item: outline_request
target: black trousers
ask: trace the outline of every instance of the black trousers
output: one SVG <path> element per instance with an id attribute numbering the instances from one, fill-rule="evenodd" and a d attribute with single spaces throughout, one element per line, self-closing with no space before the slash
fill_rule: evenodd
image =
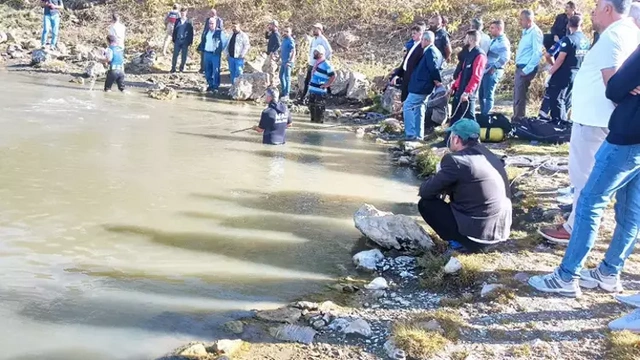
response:
<path id="1" fill-rule="evenodd" d="M 308 64 L 307 71 L 305 78 L 303 91 L 299 96 L 300 101 L 303 101 L 308 91 L 309 85 L 311 79 L 313 68 L 313 66 L 309 65 Z"/>
<path id="2" fill-rule="evenodd" d="M 541 117 L 546 115 L 550 120 L 558 121 L 556 120 L 568 121 L 568 113 L 571 108 L 571 98 L 573 83 L 571 80 L 568 84 L 556 84 L 550 83 L 546 89 L 544 98 L 541 105 L 540 113 Z"/>
<path id="3" fill-rule="evenodd" d="M 184 70 L 187 58 L 189 46 L 187 43 L 182 44 L 174 43 L 174 49 L 172 58 L 172 62 L 171 71 L 175 73 L 178 57 L 181 54 L 181 61 L 179 69 L 182 73 Z"/>
<path id="4" fill-rule="evenodd" d="M 124 91 L 125 88 L 124 83 L 125 73 L 121 70 L 109 70 L 106 75 L 105 85 L 104 87 L 104 91 L 110 91 L 115 81 L 116 85 L 120 91 Z"/>
<path id="5" fill-rule="evenodd" d="M 459 120 L 463 118 L 471 119 L 475 120 L 475 104 L 476 100 L 475 97 L 470 96 L 467 102 L 460 102 L 460 98 L 462 93 L 454 95 L 452 106 L 452 110 L 453 114 L 449 122 L 449 127 L 455 123 Z M 444 140 L 446 143 L 451 135 L 448 131 L 445 136 Z"/>
<path id="6" fill-rule="evenodd" d="M 311 123 L 324 123 L 324 115 L 326 107 L 326 95 L 315 94 L 311 93 L 309 96 L 309 105 L 308 105 L 311 117 Z"/>
<path id="7" fill-rule="evenodd" d="M 481 252 L 485 249 L 487 245 L 475 242 L 460 233 L 450 205 L 444 201 L 439 199 L 421 199 L 418 204 L 418 208 L 421 215 L 425 221 L 438 235 L 442 240 L 447 241 L 453 240 L 461 244 L 470 252 Z"/>

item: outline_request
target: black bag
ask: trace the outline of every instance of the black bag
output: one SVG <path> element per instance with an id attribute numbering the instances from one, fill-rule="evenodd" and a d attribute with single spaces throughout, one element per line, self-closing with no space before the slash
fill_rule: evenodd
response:
<path id="1" fill-rule="evenodd" d="M 564 121 L 550 121 L 537 118 L 523 118 L 514 125 L 514 134 L 520 139 L 545 143 L 558 144 L 570 141 L 571 133 L 572 123 Z"/>
<path id="2" fill-rule="evenodd" d="M 479 113 L 476 113 L 476 120 L 482 129 L 480 140 L 484 142 L 499 142 L 505 140 L 507 136 L 509 136 L 512 131 L 512 125 L 508 117 L 500 113 L 490 113 L 487 115 L 483 115 Z M 496 129 L 501 129 L 498 131 L 494 130 Z"/>

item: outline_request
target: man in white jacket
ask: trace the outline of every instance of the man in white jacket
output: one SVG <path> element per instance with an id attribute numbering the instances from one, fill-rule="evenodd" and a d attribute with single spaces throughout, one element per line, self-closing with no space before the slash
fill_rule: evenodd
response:
<path id="1" fill-rule="evenodd" d="M 236 20 L 233 24 L 233 33 L 225 50 L 228 58 L 228 62 L 230 73 L 231 83 L 232 87 L 236 79 L 243 74 L 245 57 L 250 48 L 250 44 L 248 35 L 242 31 L 239 23 Z"/>
<path id="2" fill-rule="evenodd" d="M 317 22 L 313 27 L 313 38 L 310 45 L 310 51 L 308 60 L 308 64 L 307 73 L 305 79 L 304 89 L 300 95 L 299 100 L 300 103 L 304 102 L 304 100 L 307 94 L 311 77 L 316 61 L 314 58 L 314 50 L 319 46 L 324 47 L 325 51 L 325 56 L 324 56 L 326 60 L 331 60 L 332 53 L 332 49 L 327 38 L 323 34 L 323 25 Z"/>
<path id="3" fill-rule="evenodd" d="M 125 47 L 125 39 L 126 27 L 120 20 L 120 16 L 116 13 L 112 13 L 112 24 L 109 28 L 109 35 L 113 35 L 116 39 L 116 45 L 124 49 Z"/>

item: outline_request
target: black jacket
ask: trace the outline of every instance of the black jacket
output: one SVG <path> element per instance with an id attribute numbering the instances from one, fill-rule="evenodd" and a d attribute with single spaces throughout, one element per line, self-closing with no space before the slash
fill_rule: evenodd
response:
<path id="1" fill-rule="evenodd" d="M 413 52 L 407 62 L 407 69 L 405 70 L 403 69 L 403 65 L 406 58 L 409 54 L 410 49 L 405 55 L 402 62 L 400 66 L 393 71 L 393 76 L 397 76 L 402 79 L 401 88 L 401 101 L 405 101 L 408 95 L 408 88 L 412 73 L 419 63 L 424 53 L 424 52 L 420 44 Z"/>
<path id="2" fill-rule="evenodd" d="M 186 44 L 190 47 L 193 43 L 194 31 L 193 26 L 190 20 L 185 21 L 187 22 L 182 23 L 180 19 L 178 19 L 175 24 L 172 36 L 173 43 L 178 44 Z"/>
<path id="3" fill-rule="evenodd" d="M 640 48 L 639 46 L 623 64 L 609 81 L 606 90 L 606 96 L 617 105 L 609 121 L 608 127 L 610 131 L 607 137 L 607 142 L 618 145 L 635 145 L 640 144 L 640 96 L 630 94 L 631 91 L 640 85 Z"/>
<path id="4" fill-rule="evenodd" d="M 441 162 L 441 168 L 435 175 L 424 182 L 421 186 L 419 196 L 426 199 L 438 198 L 443 194 L 449 195 L 452 210 L 461 234 L 490 242 L 505 240 L 509 237 L 512 220 L 512 213 L 511 194 L 506 172 L 502 160 L 481 144 L 477 144 L 455 153 L 451 153 L 444 156 Z"/>
<path id="5" fill-rule="evenodd" d="M 568 31 L 569 18 L 567 14 L 563 13 L 556 16 L 554 23 L 551 29 L 551 34 L 556 36 L 560 39 L 567 35 Z"/>

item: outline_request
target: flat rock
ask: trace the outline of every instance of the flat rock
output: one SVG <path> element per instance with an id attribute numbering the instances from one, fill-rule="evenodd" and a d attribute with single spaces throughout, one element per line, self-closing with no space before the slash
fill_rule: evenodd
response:
<path id="1" fill-rule="evenodd" d="M 291 304 L 292 307 L 303 310 L 313 311 L 318 309 L 319 308 L 319 304 L 314 302 L 304 301 L 299 301 Z"/>
<path id="2" fill-rule="evenodd" d="M 371 249 L 373 250 L 362 251 L 354 255 L 352 259 L 357 268 L 370 271 L 375 271 L 377 268 L 377 264 L 384 259 L 384 256 L 380 250 L 376 249 Z"/>
<path id="3" fill-rule="evenodd" d="M 188 357 L 201 357 L 209 355 L 204 344 L 200 343 L 191 343 L 176 351 L 176 355 Z"/>
<path id="4" fill-rule="evenodd" d="M 447 263 L 444 268 L 444 272 L 448 274 L 452 274 L 457 272 L 461 270 L 463 266 L 461 262 L 456 258 L 455 257 L 451 257 L 449 261 Z"/>
<path id="5" fill-rule="evenodd" d="M 277 308 L 279 309 L 258 311 L 256 314 L 257 318 L 264 321 L 276 322 L 287 323 L 292 324 L 298 321 L 302 315 L 302 313 L 300 309 L 289 307 Z"/>
<path id="6" fill-rule="evenodd" d="M 234 334 L 242 334 L 244 330 L 244 324 L 240 321 L 230 321 L 224 324 L 223 323 L 223 328 L 227 331 Z"/>
<path id="7" fill-rule="evenodd" d="M 296 342 L 304 344 L 311 344 L 314 338 L 317 333 L 313 328 L 307 326 L 289 325 L 282 325 L 278 327 L 270 329 L 271 334 L 277 339 L 283 341 L 287 341 Z"/>
<path id="8" fill-rule="evenodd" d="M 483 298 L 490 294 L 491 293 L 499 289 L 504 288 L 504 285 L 500 284 L 486 284 L 482 287 L 481 292 L 481 297 Z"/>
<path id="9" fill-rule="evenodd" d="M 371 328 L 368 322 L 362 319 L 358 319 L 351 322 L 343 331 L 345 335 L 357 335 L 365 337 L 371 337 L 372 333 L 373 333 Z"/>

